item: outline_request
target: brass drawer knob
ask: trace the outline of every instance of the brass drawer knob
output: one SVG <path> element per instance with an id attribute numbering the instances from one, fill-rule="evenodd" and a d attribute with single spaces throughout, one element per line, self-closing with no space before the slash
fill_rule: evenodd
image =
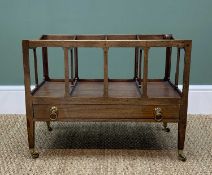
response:
<path id="1" fill-rule="evenodd" d="M 162 113 L 162 109 L 158 107 L 154 108 L 154 115 L 155 119 L 154 117 L 155 121 L 159 122 L 162 121 L 163 117 Z"/>
<path id="2" fill-rule="evenodd" d="M 57 119 L 58 115 L 58 108 L 56 106 L 52 106 L 49 111 L 50 111 L 50 120 L 54 121 L 55 120 Z"/>

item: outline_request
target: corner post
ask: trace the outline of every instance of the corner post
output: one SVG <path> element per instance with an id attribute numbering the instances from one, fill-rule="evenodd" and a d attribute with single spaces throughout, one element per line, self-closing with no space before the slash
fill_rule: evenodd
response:
<path id="1" fill-rule="evenodd" d="M 24 74 L 25 95 L 26 110 L 27 128 L 29 149 L 33 152 L 31 153 L 33 158 L 37 158 L 39 155 L 38 153 L 34 151 L 35 143 L 35 123 L 33 120 L 33 115 L 32 102 L 32 98 L 30 86 L 31 85 L 30 78 L 30 74 L 29 57 L 29 41 L 27 40 L 23 40 L 22 43 L 23 60 Z"/>
<path id="2" fill-rule="evenodd" d="M 187 118 L 188 98 L 189 84 L 190 64 L 191 60 L 191 49 L 192 43 L 190 42 L 188 43 L 187 43 L 184 49 L 185 51 L 184 63 L 183 80 L 182 100 L 181 102 L 180 109 L 180 113 L 178 125 L 178 149 L 180 154 L 179 155 L 179 159 L 181 159 L 183 161 L 187 160 L 186 159 L 182 154 L 182 152 L 184 148 L 185 136 L 186 132 Z"/>

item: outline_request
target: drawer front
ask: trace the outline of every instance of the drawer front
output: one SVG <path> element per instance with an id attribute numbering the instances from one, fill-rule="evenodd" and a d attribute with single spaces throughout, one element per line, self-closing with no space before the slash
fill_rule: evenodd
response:
<path id="1" fill-rule="evenodd" d="M 57 111 L 53 110 L 53 113 L 52 118 L 55 118 L 55 120 L 66 119 L 121 119 L 154 119 L 155 117 L 155 110 L 156 108 L 161 110 L 160 113 L 161 114 L 163 119 L 178 119 L 179 117 L 179 106 L 175 106 L 159 105 L 156 106 L 152 105 L 145 106 L 135 105 L 55 105 Z M 52 106 L 54 110 L 55 109 L 53 106 L 49 105 L 33 105 L 34 114 L 34 118 L 37 119 L 42 119 L 49 120 L 50 118 L 50 114 L 52 114 Z"/>

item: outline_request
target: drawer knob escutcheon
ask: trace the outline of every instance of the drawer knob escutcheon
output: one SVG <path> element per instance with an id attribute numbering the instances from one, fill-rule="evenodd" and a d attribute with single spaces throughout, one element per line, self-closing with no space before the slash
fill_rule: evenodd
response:
<path id="1" fill-rule="evenodd" d="M 58 108 L 56 106 L 52 106 L 49 111 L 50 111 L 50 120 L 54 121 L 55 120 L 57 119 L 58 115 Z"/>
<path id="2" fill-rule="evenodd" d="M 154 115 L 155 119 L 154 117 L 155 121 L 159 122 L 162 121 L 163 117 L 162 113 L 162 109 L 158 107 L 154 108 Z"/>

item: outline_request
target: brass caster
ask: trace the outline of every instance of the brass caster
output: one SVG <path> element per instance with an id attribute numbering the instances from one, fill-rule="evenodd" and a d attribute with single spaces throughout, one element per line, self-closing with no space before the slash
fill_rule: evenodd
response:
<path id="1" fill-rule="evenodd" d="M 52 127 L 51 126 L 47 128 L 49 129 L 47 130 L 52 131 Z"/>
<path id="2" fill-rule="evenodd" d="M 168 132 L 170 132 L 170 128 L 163 128 L 163 131 Z"/>
<path id="3" fill-rule="evenodd" d="M 168 132 L 170 132 L 170 128 L 167 127 L 167 123 L 165 121 L 163 124 L 163 131 Z"/>
<path id="4" fill-rule="evenodd" d="M 31 152 L 31 155 L 34 160 L 35 159 L 39 157 L 39 153 L 34 151 L 33 149 Z"/>
<path id="5" fill-rule="evenodd" d="M 48 129 L 50 131 L 54 130 L 52 128 L 52 127 L 49 126 Z"/>
<path id="6" fill-rule="evenodd" d="M 185 155 L 183 154 L 183 150 L 178 150 L 178 159 L 181 161 L 185 162 L 187 160 Z"/>

